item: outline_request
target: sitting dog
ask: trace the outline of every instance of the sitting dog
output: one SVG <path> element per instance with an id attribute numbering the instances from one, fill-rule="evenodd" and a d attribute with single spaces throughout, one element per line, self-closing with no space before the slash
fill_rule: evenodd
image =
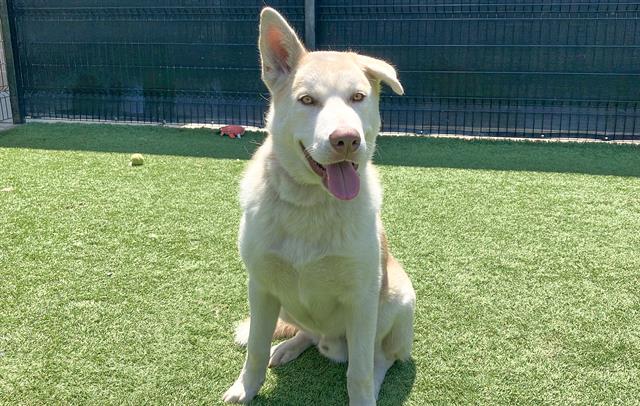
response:
<path id="1" fill-rule="evenodd" d="M 348 361 L 347 388 L 351 405 L 374 405 L 387 369 L 397 360 L 408 359 L 412 345 L 415 295 L 411 282 L 399 263 L 389 253 L 380 217 L 382 194 L 377 174 L 371 162 L 380 125 L 379 107 L 380 83 L 384 82 L 397 94 L 404 93 L 393 66 L 380 60 L 350 52 L 307 52 L 293 30 L 276 10 L 267 7 L 261 12 L 259 46 L 262 65 L 262 78 L 272 95 L 267 121 L 268 137 L 252 158 L 241 184 L 242 217 L 239 235 L 240 253 L 249 274 L 250 323 L 239 327 L 237 340 L 248 345 L 246 360 L 239 377 L 223 396 L 225 402 L 248 402 L 256 395 L 264 380 L 267 366 L 276 367 L 292 360 L 314 344 L 321 353 L 336 361 Z M 273 335 L 291 337 L 270 348 Z"/>

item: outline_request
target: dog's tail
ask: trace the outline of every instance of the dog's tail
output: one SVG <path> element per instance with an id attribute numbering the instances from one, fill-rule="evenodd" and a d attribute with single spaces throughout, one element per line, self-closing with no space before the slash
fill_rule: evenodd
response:
<path id="1" fill-rule="evenodd" d="M 280 319 L 278 319 L 276 327 L 273 335 L 273 339 L 281 339 L 293 337 L 297 332 L 298 328 Z M 250 319 L 249 317 L 239 322 L 235 332 L 235 342 L 242 346 L 246 346 L 248 341 L 250 324 Z"/>

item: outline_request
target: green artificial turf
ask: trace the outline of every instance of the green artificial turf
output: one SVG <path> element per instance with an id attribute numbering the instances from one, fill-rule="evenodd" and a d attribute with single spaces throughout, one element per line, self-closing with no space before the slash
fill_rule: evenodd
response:
<path id="1" fill-rule="evenodd" d="M 235 246 L 240 213 L 237 201 L 238 179 L 262 135 L 253 133 L 238 141 L 219 137 L 206 130 L 104 125 L 28 124 L 0 134 L 0 404 L 215 404 L 240 371 L 245 351 L 232 343 L 233 324 L 247 315 L 246 277 Z M 640 382 L 640 147 L 615 145 L 499 142 L 388 137 L 380 139 L 377 160 L 386 193 L 383 215 L 392 251 L 412 277 L 418 298 L 412 361 L 392 367 L 383 386 L 379 405 L 472 404 L 637 404 Z M 312 349 L 288 365 L 269 371 L 255 405 L 337 405 L 347 403 L 345 366 L 329 362 Z M 146 155 L 143 167 L 127 166 L 131 152 Z"/>

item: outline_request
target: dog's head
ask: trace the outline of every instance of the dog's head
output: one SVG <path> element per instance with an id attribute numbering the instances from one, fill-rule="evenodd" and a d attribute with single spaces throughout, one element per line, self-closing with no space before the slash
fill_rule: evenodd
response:
<path id="1" fill-rule="evenodd" d="M 273 137 L 274 150 L 281 164 L 297 182 L 309 184 L 323 184 L 332 195 L 343 200 L 350 200 L 357 196 L 360 186 L 359 172 L 373 156 L 375 140 L 380 128 L 379 104 L 380 82 L 386 83 L 398 94 L 403 94 L 403 89 L 392 66 L 384 61 L 350 52 L 307 52 L 294 32 L 281 15 L 271 8 L 266 8 L 261 12 L 259 45 L 262 64 L 262 79 L 271 92 L 272 100 L 267 123 Z"/>

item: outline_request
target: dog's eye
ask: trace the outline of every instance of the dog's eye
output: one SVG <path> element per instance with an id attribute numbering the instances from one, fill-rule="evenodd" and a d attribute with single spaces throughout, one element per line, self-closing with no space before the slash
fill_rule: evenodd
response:
<path id="1" fill-rule="evenodd" d="M 307 95 L 303 95 L 299 100 L 302 104 L 307 105 L 311 105 L 315 104 L 315 101 L 311 96 Z"/>
<path id="2" fill-rule="evenodd" d="M 365 98 L 365 94 L 361 92 L 357 92 L 352 95 L 351 100 L 355 102 L 359 102 L 363 100 Z"/>

